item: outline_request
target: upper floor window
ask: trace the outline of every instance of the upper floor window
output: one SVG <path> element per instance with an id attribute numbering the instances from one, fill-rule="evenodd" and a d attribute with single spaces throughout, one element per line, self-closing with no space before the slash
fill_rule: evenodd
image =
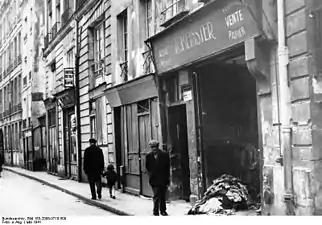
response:
<path id="1" fill-rule="evenodd" d="M 68 51 L 66 55 L 66 59 L 67 67 L 70 68 L 74 67 L 75 66 L 75 62 L 74 57 L 75 59 L 74 54 L 74 48 L 72 48 L 72 49 Z"/>
<path id="2" fill-rule="evenodd" d="M 120 27 L 120 34 L 119 32 L 120 38 L 119 37 L 120 42 L 120 46 L 119 44 L 121 50 L 120 55 L 121 61 L 120 65 L 121 69 L 121 76 L 124 82 L 128 80 L 128 25 L 127 14 L 127 10 L 126 10 L 118 16 L 119 23 Z"/>
<path id="3" fill-rule="evenodd" d="M 163 18 L 163 22 L 165 22 L 167 21 L 178 14 L 178 13 L 183 11 L 184 9 L 185 4 L 185 0 L 166 0 L 165 3 L 164 7 L 163 5 L 163 10 L 161 13 Z"/>
<path id="4" fill-rule="evenodd" d="M 59 23 L 61 19 L 61 13 L 60 0 L 56 0 L 56 22 Z"/>
<path id="5" fill-rule="evenodd" d="M 26 75 L 23 79 L 23 85 L 24 87 L 27 86 L 27 77 Z"/>
<path id="6" fill-rule="evenodd" d="M 96 76 L 98 76 L 102 75 L 104 64 L 104 22 L 102 22 L 102 23 L 95 27 L 94 30 L 94 56 L 95 70 L 94 72 Z"/>
<path id="7" fill-rule="evenodd" d="M 148 37 L 152 36 L 154 33 L 153 24 L 152 7 L 152 0 L 146 0 L 145 2 L 146 6 L 145 4 L 146 14 L 146 21 L 147 37 Z"/>

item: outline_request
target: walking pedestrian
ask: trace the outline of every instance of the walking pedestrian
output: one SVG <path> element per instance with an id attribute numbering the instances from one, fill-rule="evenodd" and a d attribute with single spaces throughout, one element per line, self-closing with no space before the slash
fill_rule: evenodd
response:
<path id="1" fill-rule="evenodd" d="M 1 178 L 2 166 L 4 163 L 4 157 L 1 151 L 0 154 L 0 176 Z"/>
<path id="2" fill-rule="evenodd" d="M 160 211 L 162 216 L 167 216 L 166 207 L 166 196 L 167 188 L 169 184 L 170 180 L 170 162 L 169 155 L 165 152 L 159 149 L 159 142 L 156 140 L 152 140 L 148 143 L 152 151 L 146 155 L 146 168 L 148 172 L 149 176 L 149 183 L 153 191 L 154 196 L 153 197 L 153 215 L 158 216 Z"/>
<path id="3" fill-rule="evenodd" d="M 107 180 L 107 185 L 109 189 L 109 193 L 111 198 L 115 199 L 115 194 L 114 196 L 113 192 L 115 188 L 115 184 L 117 180 L 117 174 L 114 169 L 114 166 L 111 164 L 109 164 L 107 168 L 107 171 L 103 174 L 104 178 L 105 176 Z"/>
<path id="4" fill-rule="evenodd" d="M 96 200 L 96 195 L 95 186 L 96 184 L 98 198 L 101 199 L 102 197 L 102 191 L 101 176 L 103 172 L 104 168 L 104 158 L 102 150 L 97 146 L 96 145 L 96 140 L 92 138 L 89 140 L 90 146 L 91 147 L 86 148 L 84 155 L 84 171 L 88 178 L 91 193 L 93 201 L 94 200 Z"/>

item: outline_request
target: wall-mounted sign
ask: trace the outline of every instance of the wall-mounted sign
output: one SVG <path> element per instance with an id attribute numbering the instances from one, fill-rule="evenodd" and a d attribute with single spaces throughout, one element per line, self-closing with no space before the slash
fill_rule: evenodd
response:
<path id="1" fill-rule="evenodd" d="M 31 131 L 30 130 L 25 132 L 25 137 L 31 137 L 32 135 Z"/>
<path id="2" fill-rule="evenodd" d="M 182 92 L 182 97 L 183 101 L 187 102 L 192 100 L 192 92 L 191 88 L 185 88 L 187 89 L 183 89 Z"/>
<path id="3" fill-rule="evenodd" d="M 64 85 L 65 89 L 67 87 L 74 87 L 74 68 L 65 68 L 64 71 Z"/>
<path id="4" fill-rule="evenodd" d="M 216 1 L 189 15 L 177 23 L 148 40 L 152 43 L 154 57 L 156 62 L 157 72 L 160 74 L 188 64 L 201 59 L 205 58 L 237 44 L 241 43 L 251 37 L 258 36 L 260 33 L 254 17 L 257 14 L 251 12 L 252 7 L 255 7 L 255 0 L 244 1 L 236 0 L 228 0 L 224 1 Z"/>

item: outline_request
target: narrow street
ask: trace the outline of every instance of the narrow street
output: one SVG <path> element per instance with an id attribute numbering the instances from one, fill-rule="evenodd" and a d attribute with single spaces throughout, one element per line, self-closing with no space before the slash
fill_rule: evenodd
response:
<path id="1" fill-rule="evenodd" d="M 0 216 L 57 216 L 61 217 L 78 216 L 110 216 L 114 214 L 84 203 L 80 200 L 74 197 L 60 191 L 37 182 L 4 170 L 0 179 Z"/>

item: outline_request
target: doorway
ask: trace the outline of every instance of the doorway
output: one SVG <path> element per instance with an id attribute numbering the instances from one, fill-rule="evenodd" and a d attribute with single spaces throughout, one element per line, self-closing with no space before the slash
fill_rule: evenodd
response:
<path id="1" fill-rule="evenodd" d="M 172 173 L 173 179 L 178 181 L 179 185 L 177 192 L 178 196 L 181 196 L 182 199 L 188 201 L 190 194 L 190 170 L 189 165 L 188 142 L 187 127 L 186 106 L 185 104 L 181 104 L 183 105 L 172 106 L 168 108 L 169 122 L 169 128 L 170 134 L 169 132 L 171 143 L 171 147 L 172 163 L 175 168 Z"/>
<path id="2" fill-rule="evenodd" d="M 257 97 L 256 81 L 249 72 L 247 67 L 244 63 L 214 62 L 195 69 L 199 78 L 200 101 L 202 116 L 202 142 L 204 158 L 203 161 L 205 169 L 206 188 L 213 184 L 213 180 L 224 174 L 228 174 L 238 178 L 246 185 L 251 196 L 255 201 L 260 191 L 260 158 L 259 147 Z"/>
<path id="3" fill-rule="evenodd" d="M 146 197 L 152 197 L 153 193 L 149 183 L 149 178 L 146 169 L 146 156 L 150 150 L 148 144 L 151 139 L 155 139 L 159 140 L 160 134 L 158 130 L 158 123 L 159 125 L 156 97 L 131 104 L 122 106 L 118 109 L 114 109 L 115 121 L 115 133 L 116 147 L 119 149 L 117 155 L 118 162 L 121 167 L 118 172 L 122 174 L 121 183 L 125 191 L 137 195 L 142 195 Z"/>
<path id="4" fill-rule="evenodd" d="M 74 109 L 68 109 L 70 110 L 66 110 L 65 129 L 65 137 L 64 135 L 65 141 L 65 160 L 66 158 L 65 165 L 65 172 L 66 176 L 70 178 L 75 179 L 77 178 L 77 170 L 76 145 L 76 137 L 75 116 Z"/>

